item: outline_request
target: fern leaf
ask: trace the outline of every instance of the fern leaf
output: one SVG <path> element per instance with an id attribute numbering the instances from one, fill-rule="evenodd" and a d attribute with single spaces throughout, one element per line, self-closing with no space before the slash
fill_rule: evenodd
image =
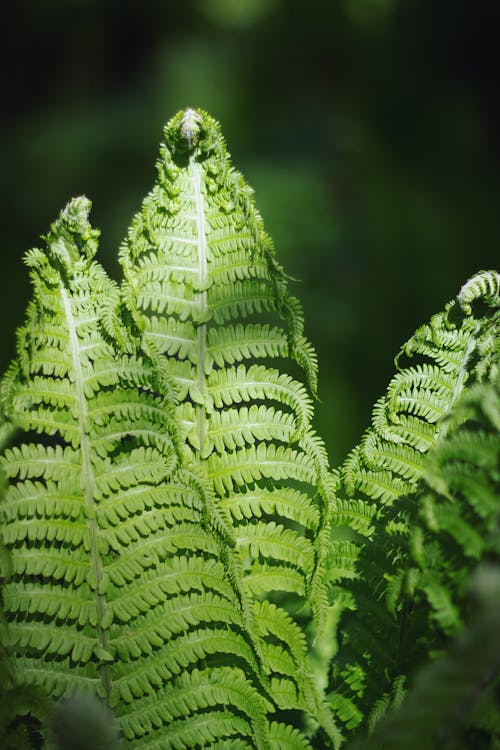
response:
<path id="1" fill-rule="evenodd" d="M 377 705 L 376 719 L 390 702 L 390 682 L 399 675 L 404 678 L 407 665 L 424 659 L 434 637 L 450 636 L 461 627 L 465 558 L 480 560 L 485 553 L 493 519 L 498 518 L 498 492 L 492 483 L 494 456 L 498 456 L 498 435 L 474 429 L 458 429 L 462 412 L 458 405 L 463 394 L 475 394 L 474 383 L 487 383 L 489 413 L 494 417 L 494 383 L 497 371 L 499 309 L 498 280 L 496 272 L 482 272 L 471 279 L 442 313 L 433 316 L 402 348 L 399 358 L 407 358 L 410 365 L 395 374 L 384 397 L 374 406 L 372 425 L 342 467 L 336 501 L 333 505 L 332 542 L 329 563 L 332 607 L 340 584 L 353 597 L 339 624 L 340 649 L 334 661 L 332 704 L 348 729 L 365 720 L 370 706 Z M 365 681 L 362 690 L 354 690 L 348 679 L 350 668 L 362 669 Z M 486 419 L 482 406 L 475 415 L 480 422 Z M 430 484 L 440 500 L 425 488 Z"/>
<path id="2" fill-rule="evenodd" d="M 319 511 L 315 506 L 311 506 L 308 496 L 296 490 L 286 487 L 278 489 L 263 488 L 252 491 L 246 487 L 245 492 L 229 495 L 223 499 L 223 506 L 233 517 L 237 521 L 249 520 L 260 517 L 277 515 L 295 522 L 312 531 L 316 531 L 319 523 Z"/>
<path id="3" fill-rule="evenodd" d="M 243 607 L 247 617 L 253 620 L 258 600 L 266 595 L 291 612 L 311 608 L 319 625 L 325 613 L 324 564 L 328 539 L 328 509 L 332 496 L 327 457 L 322 443 L 311 430 L 316 380 L 316 356 L 304 336 L 301 306 L 288 290 L 285 273 L 276 259 L 272 243 L 253 204 L 252 192 L 232 166 L 218 125 L 206 112 L 187 110 L 174 117 L 165 127 L 165 142 L 161 148 L 157 181 L 134 219 L 120 254 L 124 273 L 123 300 L 144 337 L 145 345 L 153 344 L 165 357 L 165 368 L 175 382 L 181 402 L 178 413 L 192 460 L 200 466 L 212 488 L 215 508 L 237 542 L 235 568 L 245 572 Z M 283 676 L 297 683 L 297 712 L 308 702 L 303 697 L 313 689 L 300 673 Z M 326 709 L 321 709 L 315 718 L 338 741 Z M 322 702 L 318 691 L 315 711 Z M 291 508 L 293 499 L 300 500 L 296 508 Z"/>

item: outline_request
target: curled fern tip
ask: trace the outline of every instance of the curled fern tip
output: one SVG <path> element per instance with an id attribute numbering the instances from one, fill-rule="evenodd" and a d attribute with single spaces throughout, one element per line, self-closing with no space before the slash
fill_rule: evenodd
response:
<path id="1" fill-rule="evenodd" d="M 47 239 L 47 253 L 57 263 L 62 264 L 64 268 L 70 269 L 74 263 L 83 259 L 90 260 L 95 256 L 97 250 L 100 231 L 92 227 L 89 220 L 89 216 L 92 205 L 91 201 L 85 196 L 79 196 L 70 200 L 51 227 Z"/>
<path id="2" fill-rule="evenodd" d="M 198 155 L 205 154 L 212 151 L 216 143 L 220 141 L 220 128 L 217 122 L 205 111 L 189 107 L 178 112 L 166 125 L 164 131 L 167 147 L 172 154 Z"/>
<path id="3" fill-rule="evenodd" d="M 203 119 L 200 113 L 191 108 L 187 108 L 183 113 L 181 118 L 180 129 L 181 136 L 185 138 L 190 149 L 195 145 L 198 139 L 200 131 L 200 125 Z"/>

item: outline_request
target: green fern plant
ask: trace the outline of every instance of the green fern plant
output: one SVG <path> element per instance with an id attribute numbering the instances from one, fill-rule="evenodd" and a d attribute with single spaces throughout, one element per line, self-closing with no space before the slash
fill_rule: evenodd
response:
<path id="1" fill-rule="evenodd" d="M 475 384 L 498 378 L 499 322 L 499 274 L 483 271 L 468 282 L 443 313 L 436 315 L 404 345 L 400 354 L 410 358 L 410 364 L 394 376 L 385 395 L 374 407 L 372 426 L 343 465 L 334 520 L 330 565 L 331 600 L 339 621 L 339 643 L 332 639 L 332 650 L 340 649 L 333 662 L 331 702 L 339 719 L 351 730 L 365 722 L 372 728 L 389 705 L 400 701 L 408 674 L 432 652 L 436 652 L 462 624 L 458 607 L 451 601 L 463 593 L 463 582 L 472 561 L 479 561 L 488 555 L 487 539 L 498 513 L 498 486 L 482 487 L 474 462 L 492 471 L 500 452 L 497 412 L 487 434 L 482 431 L 450 433 L 451 426 L 463 419 L 460 397 L 474 390 Z M 436 481 L 449 501 L 436 503 L 427 491 L 436 463 L 456 451 L 451 468 L 436 473 Z M 441 527 L 455 543 L 442 547 L 435 538 L 426 545 L 425 524 L 436 531 Z M 490 410 L 494 411 L 495 387 L 491 384 L 486 391 Z M 464 466 L 457 462 L 461 450 L 472 462 Z M 450 473 L 453 490 L 444 490 L 445 474 Z M 467 497 L 459 483 L 468 479 L 470 487 Z"/>
<path id="2" fill-rule="evenodd" d="M 232 537 L 196 467 L 184 462 L 174 419 L 172 387 L 162 362 L 141 348 L 132 327 L 121 314 L 118 290 L 94 259 L 98 233 L 88 223 L 89 201 L 78 198 L 69 204 L 49 233 L 46 250 L 27 253 L 35 290 L 27 322 L 18 335 L 18 357 L 3 383 L 4 414 L 17 432 L 15 445 L 5 451 L 2 463 L 11 485 L 1 508 L 4 541 L 12 555 L 13 575 L 4 583 L 4 606 L 20 684 L 39 686 L 54 698 L 87 692 L 97 695 L 113 710 L 122 733 L 132 746 L 168 748 L 213 743 L 270 748 L 287 744 L 299 748 L 309 747 L 304 735 L 276 715 L 281 700 L 273 695 L 276 684 L 263 667 L 262 646 L 256 629 L 272 617 L 271 627 L 292 637 L 290 663 L 306 648 L 284 615 L 280 618 L 262 604 L 259 618 L 251 619 L 246 609 Z"/>
<path id="3" fill-rule="evenodd" d="M 409 747 L 436 747 L 438 743 L 447 747 L 496 747 L 500 739 L 500 645 L 498 637 L 500 562 L 500 436 L 500 380 L 498 376 L 492 382 L 474 386 L 461 398 L 448 419 L 446 436 L 439 438 L 426 461 L 422 486 L 416 500 L 410 497 L 397 518 L 408 518 L 409 533 L 406 547 L 401 545 L 398 578 L 405 578 L 405 590 L 400 593 L 400 599 L 412 600 L 409 615 L 419 626 L 413 626 L 414 653 L 420 651 L 420 659 L 406 659 L 413 669 L 420 663 L 424 665 L 416 675 L 411 675 L 412 685 L 400 708 L 392 711 L 379 723 L 373 721 L 371 738 L 356 743 L 356 747 L 377 748 Z M 390 701 L 387 694 L 376 706 L 377 721 L 382 715 Z M 423 657 L 429 646 L 439 659 L 430 665 Z M 407 643 L 402 645 L 401 652 L 410 648 Z M 478 569 L 471 573 L 479 560 Z"/>
<path id="4" fill-rule="evenodd" d="M 168 122 L 157 166 L 158 179 L 134 220 L 120 254 L 125 276 L 123 298 L 147 344 L 165 356 L 165 368 L 176 384 L 180 402 L 178 414 L 193 462 L 199 464 L 210 485 L 220 514 L 231 530 L 240 559 L 243 591 L 249 618 L 256 621 L 268 670 L 272 673 L 281 708 L 291 710 L 309 706 L 331 738 L 337 736 L 307 664 L 304 644 L 288 653 L 290 644 L 304 643 L 299 618 L 291 619 L 287 614 L 303 616 L 308 604 L 320 626 L 325 609 L 323 574 L 333 482 L 323 444 L 311 428 L 312 402 L 316 387 L 316 356 L 303 334 L 301 304 L 288 293 L 285 274 L 275 258 L 272 243 L 253 204 L 250 189 L 232 167 L 218 124 L 205 113 L 186 110 Z"/>
<path id="5" fill-rule="evenodd" d="M 344 738 L 375 725 L 389 705 L 399 703 L 415 668 L 445 645 L 466 618 L 466 566 L 497 553 L 492 519 L 498 517 L 498 415 L 497 400 L 499 275 L 481 271 L 463 287 L 457 299 L 413 336 L 400 353 L 410 361 L 392 380 L 387 393 L 375 406 L 372 426 L 338 472 L 330 472 L 323 443 L 311 427 L 316 386 L 316 356 L 303 334 L 302 312 L 253 203 L 252 192 L 232 166 L 218 124 L 204 112 L 187 109 L 167 123 L 155 185 L 135 217 L 120 253 L 125 278 L 119 288 L 95 260 L 98 232 L 88 224 L 89 200 L 74 198 L 51 227 L 44 249 L 27 253 L 35 294 L 18 337 L 18 356 L 1 383 L 3 466 L 9 485 L 0 507 L 1 538 L 11 559 L 12 575 L 1 575 L 7 664 L 14 664 L 12 680 L 25 702 L 30 690 L 54 700 L 71 699 L 56 711 L 65 737 L 76 729 L 88 696 L 98 696 L 128 746 L 142 749 L 197 748 L 275 750 L 339 747 Z M 494 713 L 490 704 L 474 721 L 483 728 Z M 330 679 L 328 702 L 323 692 Z"/>

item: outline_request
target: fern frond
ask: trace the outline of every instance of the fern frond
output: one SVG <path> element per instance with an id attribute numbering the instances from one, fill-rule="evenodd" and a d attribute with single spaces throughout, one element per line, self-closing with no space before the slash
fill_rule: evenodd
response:
<path id="1" fill-rule="evenodd" d="M 487 305 L 491 307 L 497 307 L 500 294 L 500 274 L 494 271 L 482 271 L 477 274 L 464 285 L 461 289 L 458 296 L 458 301 L 463 311 L 467 314 L 471 313 L 471 305 L 477 300 L 481 300 Z"/>
<path id="2" fill-rule="evenodd" d="M 144 336 L 145 347 L 150 342 L 165 356 L 165 368 L 176 385 L 180 401 L 178 414 L 191 458 L 205 474 L 213 492 L 213 505 L 237 542 L 232 565 L 242 573 L 242 605 L 249 621 L 254 620 L 254 608 L 263 596 L 279 602 L 284 611 L 299 612 L 297 623 L 311 610 L 320 625 L 325 613 L 324 567 L 332 490 L 325 448 L 311 429 L 317 365 L 313 349 L 304 337 L 301 305 L 288 291 L 286 275 L 277 261 L 272 243 L 254 206 L 252 192 L 232 166 L 218 125 L 206 112 L 188 110 L 175 116 L 165 127 L 165 143 L 161 146 L 157 182 L 134 219 L 120 254 L 125 277 L 122 293 L 124 302 Z M 296 681 L 297 711 L 302 711 L 310 684 L 290 673 L 283 678 Z M 329 727 L 332 721 L 321 710 L 315 720 Z"/>
<path id="3" fill-rule="evenodd" d="M 485 553 L 485 542 L 498 515 L 498 491 L 492 484 L 494 456 L 498 456 L 498 434 L 459 427 L 463 419 L 458 405 L 463 394 L 475 394 L 474 384 L 483 382 L 491 405 L 497 368 L 500 299 L 495 272 L 477 274 L 462 289 L 456 301 L 449 303 L 443 313 L 435 315 L 403 346 L 399 358 L 409 358 L 409 366 L 394 375 L 383 398 L 374 407 L 372 425 L 343 465 L 332 521 L 333 538 L 329 562 L 332 606 L 339 584 L 352 594 L 355 609 L 346 611 L 339 625 L 340 650 L 333 663 L 332 698 L 339 719 L 343 716 L 348 728 L 365 719 L 370 706 L 378 705 L 377 719 L 389 700 L 391 679 L 405 675 L 407 666 L 425 658 L 426 648 L 432 650 L 431 639 L 454 634 L 463 622 L 460 588 L 466 569 L 463 558 L 479 561 Z M 365 680 L 362 689 L 354 690 L 347 677 L 353 667 L 362 671 Z M 439 493 L 439 503 L 425 487 L 430 485 Z M 457 502 L 458 487 L 466 498 L 470 493 L 470 500 Z M 437 542 L 443 534 L 457 546 Z M 484 422 L 485 412 L 476 410 L 477 419 Z M 479 514 L 473 508 L 474 502 L 481 507 Z"/>

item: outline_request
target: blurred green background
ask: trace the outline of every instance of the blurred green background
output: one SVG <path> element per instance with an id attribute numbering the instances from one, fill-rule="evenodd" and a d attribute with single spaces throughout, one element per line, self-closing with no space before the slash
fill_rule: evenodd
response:
<path id="1" fill-rule="evenodd" d="M 496 0 L 101 0 L 17 0 L 2 5 L 3 109 L 0 144 L 2 225 L 1 364 L 3 370 L 14 353 L 14 329 L 23 319 L 30 286 L 21 259 L 71 196 L 84 193 L 94 201 L 93 222 L 102 229 L 101 261 L 118 278 L 116 252 L 131 217 L 151 185 L 163 123 L 182 106 L 203 107 L 220 120 L 235 163 L 256 191 L 256 201 L 287 272 L 302 281 L 293 288 L 304 304 L 307 333 L 319 353 L 321 401 L 316 422 L 326 440 L 333 463 L 339 462 L 368 424 L 371 404 L 383 391 L 393 371 L 393 358 L 402 342 L 449 299 L 475 270 L 497 266 L 497 224 L 499 213 L 500 114 L 499 61 L 500 3 Z"/>

